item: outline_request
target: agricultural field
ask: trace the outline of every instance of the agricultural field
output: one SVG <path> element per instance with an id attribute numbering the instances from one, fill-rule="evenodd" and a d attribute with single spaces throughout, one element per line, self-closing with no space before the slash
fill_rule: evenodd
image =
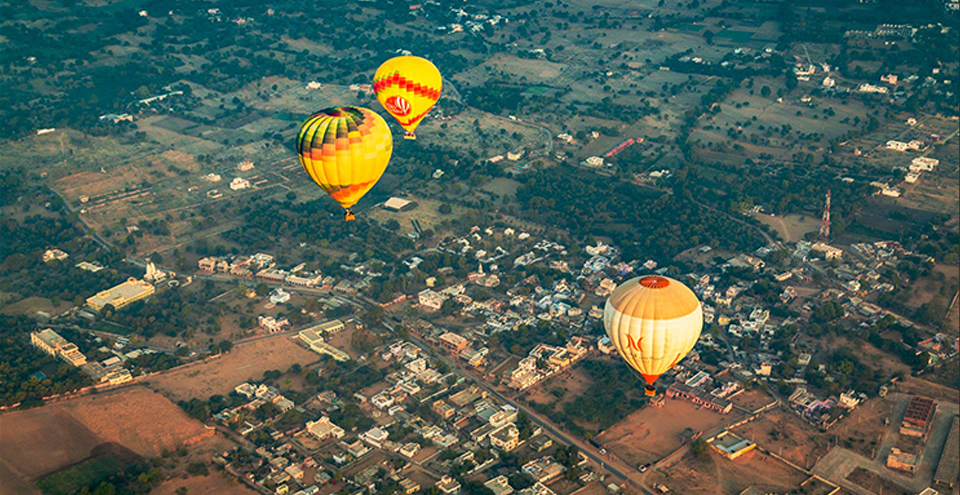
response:
<path id="1" fill-rule="evenodd" d="M 0 492 L 19 493 L 18 488 L 43 479 L 53 493 L 67 493 L 63 488 L 73 480 L 97 476 L 114 471 L 118 467 L 147 458 L 158 457 L 164 450 L 172 450 L 186 442 L 208 434 L 202 424 L 188 417 L 182 410 L 160 395 L 141 387 L 132 387 L 112 392 L 92 395 L 5 415 L 0 420 L 3 436 L 0 446 L 0 466 L 4 475 L 0 477 Z M 71 472 L 60 472 L 70 465 Z"/>
<path id="2" fill-rule="evenodd" d="M 226 395 L 243 381 L 260 379 L 265 371 L 272 370 L 286 371 L 294 362 L 305 366 L 318 360 L 317 354 L 297 345 L 289 336 L 278 335 L 236 345 L 231 351 L 218 358 L 211 358 L 206 361 L 159 375 L 146 381 L 146 385 L 161 392 L 176 401 L 197 398 L 205 399 L 216 394 Z"/>

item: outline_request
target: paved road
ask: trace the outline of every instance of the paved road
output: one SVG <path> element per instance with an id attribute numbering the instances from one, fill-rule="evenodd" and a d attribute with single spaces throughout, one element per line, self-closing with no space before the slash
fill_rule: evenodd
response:
<path id="1" fill-rule="evenodd" d="M 458 375 L 475 383 L 497 399 L 512 406 L 528 415 L 532 421 L 552 436 L 565 445 L 574 445 L 592 461 L 603 469 L 622 481 L 629 483 L 646 495 L 653 495 L 625 474 L 629 468 L 622 465 L 617 466 L 611 465 L 619 462 L 607 460 L 599 455 L 594 448 L 576 438 L 569 436 L 550 422 L 535 412 L 524 407 L 503 395 L 484 381 L 466 372 L 438 352 L 435 357 L 446 365 Z M 434 349 L 414 336 L 409 335 L 406 338 L 428 353 Z M 384 326 L 392 332 L 395 331 L 391 323 L 383 322 Z"/>

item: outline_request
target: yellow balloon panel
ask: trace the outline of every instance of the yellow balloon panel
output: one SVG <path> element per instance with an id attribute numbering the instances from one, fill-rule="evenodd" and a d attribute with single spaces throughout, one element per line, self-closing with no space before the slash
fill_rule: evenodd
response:
<path id="1" fill-rule="evenodd" d="M 356 107 L 335 107 L 323 110 L 313 115 L 302 124 L 298 135 L 297 144 L 301 164 L 314 182 L 345 208 L 351 208 L 372 188 L 382 175 L 386 168 L 392 153 L 392 135 L 384 119 L 372 110 Z"/>
<path id="2" fill-rule="evenodd" d="M 390 59 L 381 65 L 375 73 L 373 87 L 378 100 L 408 133 L 412 133 L 438 100 L 442 89 L 442 79 L 439 71 L 433 63 L 420 57 L 410 56 L 403 56 Z"/>
<path id="3" fill-rule="evenodd" d="M 681 361 L 692 350 L 700 335 L 703 323 L 702 306 L 691 290 L 678 281 L 664 277 L 649 276 L 630 280 L 618 287 L 607 301 L 604 312 L 604 325 L 609 337 L 623 359 L 641 374 L 651 386 L 657 378 Z"/>

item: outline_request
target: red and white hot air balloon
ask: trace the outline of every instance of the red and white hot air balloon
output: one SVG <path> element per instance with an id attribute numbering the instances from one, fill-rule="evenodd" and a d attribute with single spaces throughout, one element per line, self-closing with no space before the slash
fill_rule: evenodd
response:
<path id="1" fill-rule="evenodd" d="M 643 376 L 647 384 L 646 395 L 655 395 L 653 384 L 660 376 L 681 361 L 695 345 L 700 335 L 703 323 L 702 306 L 693 291 L 677 280 L 659 276 L 645 276 L 632 279 L 619 286 L 610 296 L 606 303 L 603 320 L 607 334 L 623 359 Z"/>

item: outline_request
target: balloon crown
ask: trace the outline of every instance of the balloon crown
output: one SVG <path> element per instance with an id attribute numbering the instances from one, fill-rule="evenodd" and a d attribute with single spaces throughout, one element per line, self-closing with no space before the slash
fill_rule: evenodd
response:
<path id="1" fill-rule="evenodd" d="M 667 287 L 670 283 L 668 279 L 664 277 L 656 276 L 647 276 L 640 279 L 639 284 L 645 287 L 653 289 L 661 289 Z"/>

